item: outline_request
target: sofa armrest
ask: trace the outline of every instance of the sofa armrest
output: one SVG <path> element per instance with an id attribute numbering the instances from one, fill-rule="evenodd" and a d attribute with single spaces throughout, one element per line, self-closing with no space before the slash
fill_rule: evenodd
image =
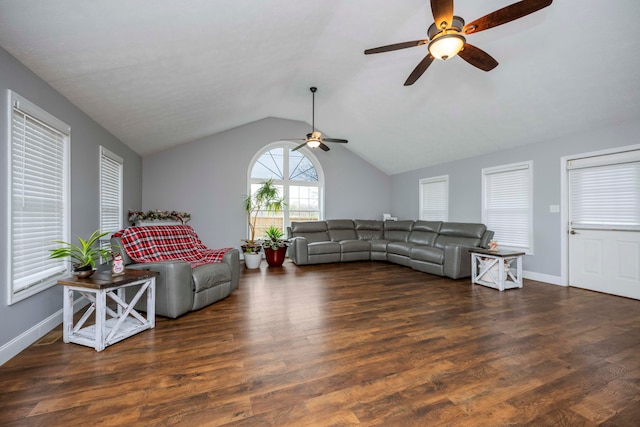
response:
<path id="1" fill-rule="evenodd" d="M 444 247 L 444 261 L 443 270 L 444 276 L 454 279 L 466 278 L 471 276 L 471 257 L 470 253 L 471 247 L 460 245 L 451 244 Z"/>
<path id="2" fill-rule="evenodd" d="M 192 281 L 192 270 L 190 264 L 184 261 L 165 261 L 153 263 L 136 263 L 128 265 L 126 268 L 155 271 L 160 273 L 156 280 L 156 314 L 165 317 L 175 318 L 185 313 L 189 312 L 192 308 L 194 295 Z"/>
<path id="3" fill-rule="evenodd" d="M 290 245 L 288 249 L 288 255 L 296 265 L 308 265 L 308 242 L 307 238 L 303 237 L 295 237 L 290 239 Z"/>
<path id="4" fill-rule="evenodd" d="M 238 288 L 239 284 L 240 268 L 239 253 L 239 249 L 232 249 L 227 251 L 223 257 L 222 262 L 228 264 L 231 269 L 231 285 L 230 289 L 232 291 Z"/>

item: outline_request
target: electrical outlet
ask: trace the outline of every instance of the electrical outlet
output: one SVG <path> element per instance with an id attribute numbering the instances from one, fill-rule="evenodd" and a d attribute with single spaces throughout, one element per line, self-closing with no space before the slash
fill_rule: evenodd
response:
<path id="1" fill-rule="evenodd" d="M 549 212 L 552 213 L 559 213 L 560 211 L 560 206 L 558 205 L 550 205 L 549 208 Z"/>

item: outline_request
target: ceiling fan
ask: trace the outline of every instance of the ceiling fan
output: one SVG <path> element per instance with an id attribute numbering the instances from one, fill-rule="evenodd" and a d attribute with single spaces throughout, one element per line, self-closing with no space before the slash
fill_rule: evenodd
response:
<path id="1" fill-rule="evenodd" d="M 306 145 L 311 148 L 320 148 L 325 151 L 329 151 L 331 149 L 323 142 L 343 143 L 347 143 L 349 141 L 344 139 L 328 138 L 323 137 L 321 132 L 315 130 L 315 93 L 318 89 L 315 87 L 311 87 L 310 90 L 312 93 L 312 132 L 307 134 L 305 139 L 292 139 L 295 140 L 304 140 L 305 142 L 294 148 L 292 151 L 298 150 Z"/>
<path id="2" fill-rule="evenodd" d="M 412 85 L 427 69 L 435 58 L 445 60 L 458 55 L 473 66 L 485 71 L 490 71 L 498 65 L 497 61 L 484 51 L 466 42 L 464 35 L 475 33 L 501 25 L 525 16 L 548 6 L 552 3 L 552 0 L 523 0 L 490 13 L 466 25 L 463 18 L 453 15 L 453 0 L 431 0 L 431 6 L 434 22 L 428 29 L 428 38 L 382 46 L 365 50 L 364 54 L 372 54 L 386 52 L 428 44 L 428 53 L 410 74 L 404 84 L 406 86 Z"/>

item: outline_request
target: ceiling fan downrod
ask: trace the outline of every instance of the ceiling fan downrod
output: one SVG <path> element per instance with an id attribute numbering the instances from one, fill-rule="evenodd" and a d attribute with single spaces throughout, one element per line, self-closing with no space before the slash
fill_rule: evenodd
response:
<path id="1" fill-rule="evenodd" d="M 315 122 L 314 124 L 315 118 L 315 93 L 317 90 L 317 88 L 315 87 L 310 87 L 310 91 L 312 92 L 312 133 L 315 132 Z"/>

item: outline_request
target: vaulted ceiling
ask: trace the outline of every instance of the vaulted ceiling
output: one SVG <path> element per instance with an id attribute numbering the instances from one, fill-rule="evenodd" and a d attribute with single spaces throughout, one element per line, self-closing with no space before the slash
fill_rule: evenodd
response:
<path id="1" fill-rule="evenodd" d="M 476 69 L 458 57 L 434 63 L 413 86 L 404 87 L 403 82 L 426 53 L 426 46 L 365 56 L 364 49 L 404 41 L 422 39 L 433 20 L 428 0 L 188 0 L 0 0 L 0 45 L 131 148 L 143 156 L 270 116 L 311 122 L 311 86 L 316 86 L 316 125 L 326 136 L 350 139 L 346 147 L 389 174 L 564 136 L 580 131 L 640 118 L 640 39 L 631 32 L 640 16 L 639 0 L 557 0 L 546 9 L 510 23 L 468 37 L 469 42 L 491 54 L 501 65 L 489 73 Z M 469 22 L 515 0 L 456 0 L 454 12 Z M 319 155 L 337 155 L 333 151 Z"/>

